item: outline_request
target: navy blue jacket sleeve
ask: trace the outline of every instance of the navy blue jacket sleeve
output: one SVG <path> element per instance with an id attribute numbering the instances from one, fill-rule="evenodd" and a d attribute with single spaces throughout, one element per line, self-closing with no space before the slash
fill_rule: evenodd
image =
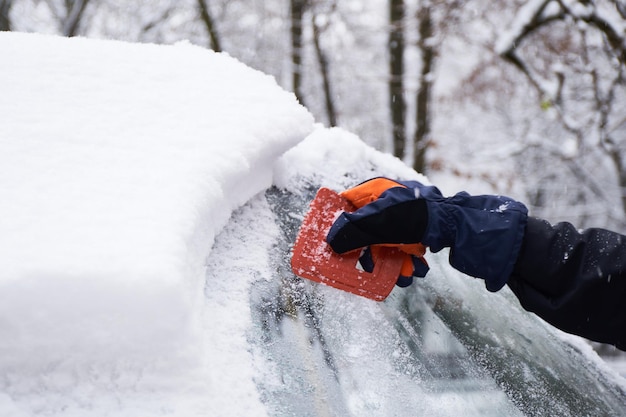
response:
<path id="1" fill-rule="evenodd" d="M 526 310 L 533 312 L 554 326 L 566 332 L 578 335 L 591 340 L 614 345 L 622 350 L 626 350 L 626 236 L 602 229 L 590 229 L 580 232 L 568 223 L 551 224 L 543 220 L 529 217 L 520 253 L 508 284 Z"/>

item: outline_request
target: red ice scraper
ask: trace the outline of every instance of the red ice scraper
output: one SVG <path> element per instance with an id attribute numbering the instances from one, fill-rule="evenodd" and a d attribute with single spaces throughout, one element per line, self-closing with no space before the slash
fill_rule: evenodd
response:
<path id="1" fill-rule="evenodd" d="M 361 269 L 358 261 L 362 250 L 356 250 L 340 255 L 334 252 L 326 241 L 326 235 L 335 220 L 342 211 L 352 212 L 357 208 L 339 194 L 327 188 L 321 188 L 312 202 L 298 234 L 294 247 L 291 262 L 292 269 L 295 275 L 378 301 L 384 300 L 394 287 L 401 270 L 404 257 L 403 252 L 394 247 L 381 247 L 377 261 L 372 272 L 367 272 Z"/>

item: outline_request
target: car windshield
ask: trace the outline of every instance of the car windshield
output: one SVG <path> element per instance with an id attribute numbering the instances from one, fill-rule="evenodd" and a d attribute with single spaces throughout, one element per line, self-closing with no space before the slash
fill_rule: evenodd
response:
<path id="1" fill-rule="evenodd" d="M 544 416 L 620 415 L 626 412 L 624 393 L 617 382 L 602 372 L 601 366 L 583 343 L 560 333 L 522 309 L 508 288 L 495 294 L 487 292 L 482 281 L 464 276 L 448 266 L 446 253 L 426 254 L 431 269 L 425 279 L 417 279 L 409 289 L 396 288 L 384 302 L 379 303 L 297 277 L 290 271 L 289 254 L 309 203 L 319 186 L 331 184 L 336 188 L 352 186 L 358 178 L 389 173 L 389 164 L 376 165 L 382 157 L 373 153 L 369 160 L 346 166 L 365 167 L 366 172 L 358 172 L 360 168 L 339 172 L 331 167 L 325 172 L 318 170 L 314 173 L 296 169 L 301 152 L 310 156 L 310 148 L 324 147 L 323 141 L 310 141 L 285 156 L 278 186 L 274 186 L 234 215 L 232 222 L 248 227 L 228 229 L 228 236 L 217 237 L 216 248 L 231 241 L 247 242 L 254 219 L 272 217 L 279 233 L 265 235 L 270 245 L 239 248 L 253 258 L 268 259 L 268 266 L 253 272 L 258 278 L 251 287 L 250 299 L 253 324 L 247 339 L 262 372 L 256 384 L 271 415 L 331 415 L 380 416 L 416 414 L 446 416 Z M 335 138 L 331 148 L 340 153 L 354 153 L 354 145 Z"/>

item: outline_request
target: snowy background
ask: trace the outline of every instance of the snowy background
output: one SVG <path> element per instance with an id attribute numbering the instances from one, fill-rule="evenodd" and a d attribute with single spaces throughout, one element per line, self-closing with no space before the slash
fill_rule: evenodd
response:
<path id="1" fill-rule="evenodd" d="M 232 58 L 184 43 L 160 46 L 0 32 L 0 54 L 5 62 L 0 71 L 0 416 L 189 416 L 338 415 L 373 416 L 406 415 L 538 415 L 541 408 L 562 415 L 583 415 L 579 410 L 623 411 L 624 382 L 581 341 L 555 331 L 520 309 L 509 293 L 488 294 L 479 281 L 460 276 L 448 267 L 444 256 L 430 256 L 432 270 L 429 277 L 381 304 L 302 281 L 286 273 L 290 244 L 313 189 L 323 185 L 339 190 L 376 174 L 428 181 L 393 157 L 376 151 L 345 130 L 325 128 L 271 77 L 251 69 Z"/>

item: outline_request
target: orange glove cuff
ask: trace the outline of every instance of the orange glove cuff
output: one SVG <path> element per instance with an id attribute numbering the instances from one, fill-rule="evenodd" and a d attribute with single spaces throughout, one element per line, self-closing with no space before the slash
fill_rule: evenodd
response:
<path id="1" fill-rule="evenodd" d="M 354 187 L 340 193 L 340 195 L 346 199 L 358 209 L 374 201 L 379 198 L 381 194 L 390 188 L 395 187 L 407 188 L 405 186 L 397 182 L 387 178 L 379 177 L 362 183 Z M 385 244 L 380 246 L 396 247 L 409 255 L 413 255 L 419 257 L 426 263 L 424 256 L 427 248 L 419 242 L 414 244 Z M 405 276 L 411 276 L 413 271 L 412 260 L 407 256 L 404 262 L 401 274 Z M 373 256 L 376 257 L 373 249 Z"/>
<path id="2" fill-rule="evenodd" d="M 340 195 L 348 200 L 358 209 L 378 199 L 381 194 L 388 189 L 394 187 L 399 187 L 406 188 L 405 186 L 392 180 L 385 178 L 374 178 L 376 179 L 369 180 L 354 187 L 340 193 Z"/>

